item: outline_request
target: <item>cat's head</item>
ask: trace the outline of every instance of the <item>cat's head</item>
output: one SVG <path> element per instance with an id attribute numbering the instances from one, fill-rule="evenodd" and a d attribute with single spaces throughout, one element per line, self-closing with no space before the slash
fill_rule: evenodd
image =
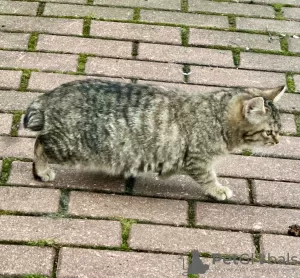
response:
<path id="1" fill-rule="evenodd" d="M 279 143 L 279 133 L 281 129 L 281 124 L 280 115 L 278 109 L 275 105 L 280 99 L 286 90 L 285 85 L 271 89 L 259 89 L 255 88 L 245 89 L 246 95 L 242 102 L 241 112 L 242 114 L 242 123 L 240 133 L 242 137 L 242 145 L 247 147 L 256 146 L 270 146 Z"/>

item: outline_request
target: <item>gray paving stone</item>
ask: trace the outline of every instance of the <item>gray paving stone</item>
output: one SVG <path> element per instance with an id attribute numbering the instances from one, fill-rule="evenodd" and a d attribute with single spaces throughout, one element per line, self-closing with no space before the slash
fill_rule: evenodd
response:
<path id="1" fill-rule="evenodd" d="M 0 50 L 0 67 L 23 68 L 43 70 L 48 70 L 71 71 L 76 71 L 78 62 L 78 55 L 64 54 L 42 53 L 29 52 L 13 51 L 6 51 Z"/>
<path id="2" fill-rule="evenodd" d="M 289 51 L 293 52 L 298 53 L 300 52 L 300 38 L 293 38 L 291 37 L 288 39 Z"/>
<path id="3" fill-rule="evenodd" d="M 265 234 L 261 236 L 261 253 L 268 255 L 275 257 L 276 261 L 280 260 L 280 256 L 284 256 L 284 261 L 282 257 L 281 258 L 281 262 L 287 262 L 289 256 L 289 258 L 290 263 L 293 263 L 292 259 L 299 263 L 300 261 L 300 243 L 299 238 L 290 236 Z"/>
<path id="4" fill-rule="evenodd" d="M 263 19 L 245 18 L 237 17 L 236 20 L 237 29 L 246 30 L 257 30 L 266 32 L 269 31 L 275 32 L 286 33 L 291 34 L 300 33 L 300 22 L 290 21 L 279 20 Z"/>
<path id="5" fill-rule="evenodd" d="M 196 206 L 196 225 L 206 226 L 210 227 L 226 229 L 233 229 L 243 231 L 256 231 L 278 233 L 286 234 L 288 226 L 300 217 L 300 211 L 293 209 L 274 208 L 251 206 L 224 204 L 202 203 L 198 202 Z"/>
<path id="6" fill-rule="evenodd" d="M 269 180 L 282 181 L 300 182 L 300 174 L 298 170 L 300 166 L 300 161 L 296 160 L 281 159 L 275 158 L 258 157 L 246 156 L 234 155 L 230 155 L 218 161 L 217 168 L 217 173 L 222 176 L 227 176 L 241 178 L 249 178 Z M 239 167 L 242 165 L 247 165 L 247 167 Z"/>
<path id="7" fill-rule="evenodd" d="M 231 51 L 191 47 L 176 46 L 164 45 L 151 44 L 141 43 L 139 46 L 139 51 L 138 58 L 144 60 L 149 60 L 178 63 L 198 64 L 202 65 L 215 66 L 230 67 L 234 67 L 232 53 Z"/>
<path id="8" fill-rule="evenodd" d="M 242 52 L 240 58 L 240 63 L 239 68 L 252 69 L 266 70 L 273 71 L 281 71 L 300 72 L 300 57 L 288 56 L 274 55 L 268 54 L 246 53 Z"/>
<path id="9" fill-rule="evenodd" d="M 129 246 L 134 249 L 180 253 L 186 253 L 196 249 L 202 252 L 217 253 L 228 254 L 232 253 L 237 254 L 250 254 L 254 252 L 254 247 L 252 238 L 250 234 L 225 231 L 218 231 L 199 229 L 155 225 L 141 224 L 133 224 L 132 227 L 129 239 Z"/>
<path id="10" fill-rule="evenodd" d="M 10 33 L 0 32 L 0 48 L 13 49 L 19 49 L 26 50 L 28 45 L 29 38 L 29 34 L 17 33 Z"/>
<path id="11" fill-rule="evenodd" d="M 34 32 L 51 33 L 55 34 L 82 35 L 83 25 L 83 19 L 71 19 L 49 18 L 38 17 L 18 16 L 12 16 L 0 15 L 0 31 L 13 31 Z"/>
<path id="12" fill-rule="evenodd" d="M 20 85 L 22 72 L 20 71 L 1 70 L 0 71 L 0 88 L 5 88 L 18 89 Z M 0 105 L 1 107 L 1 103 Z"/>
<path id="13" fill-rule="evenodd" d="M 94 278 L 99 277 L 99 273 L 101 273 L 101 277 L 118 277 L 127 278 L 138 277 L 147 278 L 166 277 L 178 278 L 182 277 L 182 258 L 187 262 L 187 257 L 177 256 L 178 255 L 156 254 L 138 252 L 126 252 L 102 250 L 79 249 L 75 248 L 62 248 L 60 251 L 57 272 L 57 278 L 78 277 L 82 276 L 85 277 Z"/>
<path id="14" fill-rule="evenodd" d="M 37 274 L 41 275 L 45 275 L 48 277 L 50 277 L 52 273 L 55 256 L 55 250 L 52 248 L 38 247 L 15 245 L 0 245 L 0 275 L 8 276 L 23 275 Z"/>
<path id="15" fill-rule="evenodd" d="M 34 2 L 14 1 L 10 1 L 2 0 L 0 3 L 0 14 L 12 14 L 31 15 L 36 15 L 38 6 L 39 4 L 38 2 Z"/>
<path id="16" fill-rule="evenodd" d="M 273 8 L 268 6 L 262 6 L 249 4 L 245 4 L 225 2 L 197 1 L 199 0 L 189 0 L 189 11 L 210 12 L 214 13 L 227 14 L 237 14 L 250 16 L 265 17 L 275 18 L 275 12 Z"/>
<path id="17" fill-rule="evenodd" d="M 124 180 L 119 178 L 109 177 L 102 175 L 96 172 L 92 172 L 76 170 L 72 168 L 62 167 L 61 165 L 57 165 L 53 166 L 57 174 L 55 181 L 51 182 L 41 182 L 34 179 L 32 173 L 32 163 L 28 162 L 23 162 L 15 161 L 12 165 L 12 170 L 7 184 L 30 186 L 34 187 L 67 188 L 71 188 L 91 190 L 96 190 L 108 192 L 125 192 L 124 184 Z"/>
<path id="18" fill-rule="evenodd" d="M 0 135 L 9 135 L 10 133 L 12 124 L 13 116 L 12 114 L 2 114 L 1 112 L 0 117 Z"/>
<path id="19" fill-rule="evenodd" d="M 101 19 L 110 19 L 127 20 L 131 20 L 133 17 L 133 9 L 121 8 L 106 7 L 102 7 L 83 5 L 55 4 L 57 3 L 46 3 L 45 9 L 43 15 L 52 16 L 66 16 L 81 17 L 81 18 L 85 17 L 89 17 Z"/>
<path id="20" fill-rule="evenodd" d="M 240 47 L 245 48 L 250 50 L 252 49 L 256 49 L 275 50 L 280 51 L 281 49 L 279 39 L 276 35 L 274 40 L 269 41 L 269 37 L 265 35 L 252 34 L 236 32 L 217 31 L 213 30 L 197 29 L 191 28 L 189 35 L 189 43 L 193 45 L 214 45 L 236 47 Z"/>
<path id="21" fill-rule="evenodd" d="M 205 15 L 201 14 L 181 13 L 174 12 L 158 11 L 145 10 L 141 10 L 141 21 L 150 22 L 171 23 L 175 24 L 179 24 L 195 26 L 226 28 L 228 27 L 228 21 L 225 16 Z"/>
<path id="22" fill-rule="evenodd" d="M 79 53 L 92 54 L 109 57 L 120 58 L 132 58 L 131 51 L 132 53 L 132 43 L 130 42 L 119 41 L 83 38 L 76 37 L 62 36 L 44 35 L 40 35 L 37 46 L 37 50 L 56 51 L 64 52 L 69 53 Z"/>
<path id="23" fill-rule="evenodd" d="M 33 156 L 34 139 L 30 138 L 21 138 L 15 137 L 1 136 L 0 139 L 0 157 L 9 157 L 28 158 L 32 158 Z"/>
<path id="24" fill-rule="evenodd" d="M 101 217 L 119 217 L 136 219 L 158 223 L 181 225 L 186 225 L 188 216 L 187 214 L 188 210 L 188 206 L 187 202 L 183 201 L 162 199 L 139 197 L 126 196 L 116 195 L 100 194 L 80 192 L 71 192 L 68 212 L 72 215 L 80 216 Z"/>
<path id="25" fill-rule="evenodd" d="M 254 3 L 265 4 L 274 4 L 278 3 L 283 4 L 298 5 L 298 0 L 239 0 L 239 2 L 250 2 L 250 1 Z"/>
<path id="26" fill-rule="evenodd" d="M 245 70 L 233 69 L 217 68 L 211 67 L 191 66 L 191 73 L 189 76 L 189 82 L 193 83 L 205 85 L 224 86 L 233 87 L 262 87 L 260 88 L 280 86 L 285 83 L 285 73 L 275 73 Z"/>
<path id="27" fill-rule="evenodd" d="M 296 130 L 295 118 L 293 114 L 282 113 L 281 115 L 282 127 L 282 132 L 286 134 L 296 134 L 297 131 Z"/>
<path id="28" fill-rule="evenodd" d="M 287 112 L 293 113 L 294 112 L 300 112 L 300 94 L 296 94 L 286 93 L 280 100 L 280 101 L 278 104 L 278 106 L 282 111 Z M 295 80 L 297 85 L 297 79 L 295 75 Z"/>
<path id="29" fill-rule="evenodd" d="M 72 219 L 68 219 L 60 218 L 54 219 L 42 217 L 16 216 L 0 216 L 0 240 L 5 241 L 33 241 L 48 240 L 63 245 L 68 244 L 86 246 L 111 246 L 118 247 L 121 243 L 121 226 L 119 222 L 115 221 L 94 220 Z"/>
<path id="30" fill-rule="evenodd" d="M 44 2 L 50 2 L 65 3 L 72 3 L 81 4 L 85 4 L 88 2 L 85 0 L 47 0 Z"/>
<path id="31" fill-rule="evenodd" d="M 20 187 L 14 187 L 0 186 L 0 210 L 15 211 L 19 212 L 42 213 L 53 213 L 58 212 L 59 204 L 60 192 L 59 190 L 51 189 L 28 188 Z"/>
<path id="32" fill-rule="evenodd" d="M 300 197 L 300 183 L 295 183 L 277 182 L 271 181 L 255 180 L 253 188 L 254 192 L 254 203 L 261 205 L 271 205 L 291 207 L 300 207 L 299 199 Z"/>
<path id="33" fill-rule="evenodd" d="M 176 44 L 181 44 L 181 37 L 180 28 L 176 27 L 161 26 L 151 25 L 138 24 L 128 23 L 112 22 L 98 21 L 92 20 L 90 34 L 93 36 L 98 36 L 108 38 L 120 39 L 135 40 L 149 42 L 156 42 Z"/>
<path id="34" fill-rule="evenodd" d="M 295 19 L 297 19 L 295 20 L 300 19 L 300 8 L 290 8 L 284 7 L 282 8 L 283 14 L 283 16 L 286 18 Z M 299 3 L 298 4 L 299 6 Z"/>
<path id="35" fill-rule="evenodd" d="M 148 84 L 157 86 L 161 86 L 166 87 L 178 89 L 188 93 L 193 93 L 191 94 L 200 93 L 211 93 L 221 89 L 220 87 L 208 86 L 194 85 L 178 83 L 171 83 L 154 81 L 142 80 L 138 80 L 137 83 L 142 84 Z"/>
<path id="36" fill-rule="evenodd" d="M 204 195 L 199 185 L 189 177 L 181 175 L 175 175 L 167 179 L 156 180 L 155 178 L 147 175 L 137 178 L 134 186 L 133 193 L 139 195 L 153 196 L 169 198 L 189 199 L 208 200 L 212 200 Z M 246 180 L 225 178 L 220 178 L 221 183 L 228 186 L 234 191 L 234 195 L 229 201 L 240 203 L 249 203 L 249 188 Z"/>
<path id="37" fill-rule="evenodd" d="M 132 60 L 121 60 L 105 58 L 96 58 L 92 57 L 87 60 L 85 72 L 89 74 L 98 74 L 103 76 L 118 77 L 132 78 L 143 79 L 149 79 L 165 81 L 175 81 L 179 82 L 183 81 L 183 75 L 182 66 L 180 65 L 164 63 L 148 62 Z"/>
<path id="38" fill-rule="evenodd" d="M 94 4 L 97 5 L 108 5 L 115 6 L 132 7 L 136 7 L 153 8 L 171 10 L 180 10 L 181 8 L 181 4 L 180 0 L 167 0 L 163 1 L 159 0 L 152 0 L 150 1 L 140 0 L 94 0 Z"/>
<path id="39" fill-rule="evenodd" d="M 37 97 L 41 94 L 33 93 L 29 93 L 10 91 L 1 91 L 0 89 L 0 108 L 2 111 L 21 110 L 25 110 L 30 103 Z"/>
<path id="40" fill-rule="evenodd" d="M 29 82 L 28 88 L 29 90 L 38 91 L 46 91 L 51 90 L 57 87 L 62 84 L 73 81 L 78 80 L 95 79 L 116 81 L 128 83 L 131 81 L 129 79 L 121 78 L 98 77 L 94 76 L 80 75 L 72 75 L 56 73 L 34 72 L 32 72 L 31 75 Z"/>
<path id="41" fill-rule="evenodd" d="M 294 79 L 296 87 L 296 91 L 299 92 L 300 92 L 300 75 L 294 75 Z"/>

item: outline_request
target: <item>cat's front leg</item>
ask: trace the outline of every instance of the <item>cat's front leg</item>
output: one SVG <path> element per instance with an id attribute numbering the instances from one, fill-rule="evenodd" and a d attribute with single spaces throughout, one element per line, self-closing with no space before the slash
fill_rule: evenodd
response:
<path id="1" fill-rule="evenodd" d="M 224 200 L 229 199 L 234 195 L 231 189 L 225 186 L 221 185 L 218 181 L 216 174 L 212 167 L 211 163 L 203 159 L 204 160 L 191 161 L 187 162 L 185 169 L 186 173 L 192 177 L 201 187 L 205 195 L 208 195 L 218 200 Z"/>

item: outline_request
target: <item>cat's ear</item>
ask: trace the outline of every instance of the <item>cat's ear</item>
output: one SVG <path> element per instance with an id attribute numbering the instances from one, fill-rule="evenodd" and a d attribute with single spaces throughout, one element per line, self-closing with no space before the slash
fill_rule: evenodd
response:
<path id="1" fill-rule="evenodd" d="M 264 100 L 263 97 L 256 97 L 249 100 L 244 101 L 243 112 L 244 117 L 251 123 L 254 124 L 256 124 L 262 121 L 263 116 L 265 115 L 266 111 L 264 104 Z"/>
<path id="2" fill-rule="evenodd" d="M 264 96 L 268 99 L 274 102 L 274 103 L 280 100 L 280 99 L 286 90 L 288 88 L 285 86 L 280 86 L 275 88 L 269 89 L 267 89 L 263 90 Z"/>

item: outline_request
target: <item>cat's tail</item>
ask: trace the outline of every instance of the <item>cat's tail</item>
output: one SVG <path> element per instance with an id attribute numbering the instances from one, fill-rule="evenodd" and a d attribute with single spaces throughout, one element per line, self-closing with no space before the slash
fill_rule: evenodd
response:
<path id="1" fill-rule="evenodd" d="M 24 119 L 23 124 L 24 122 L 24 127 L 29 129 L 33 131 L 39 131 L 43 129 L 44 125 L 44 117 L 43 100 L 39 99 L 37 99 L 31 103 L 27 109 Z"/>

